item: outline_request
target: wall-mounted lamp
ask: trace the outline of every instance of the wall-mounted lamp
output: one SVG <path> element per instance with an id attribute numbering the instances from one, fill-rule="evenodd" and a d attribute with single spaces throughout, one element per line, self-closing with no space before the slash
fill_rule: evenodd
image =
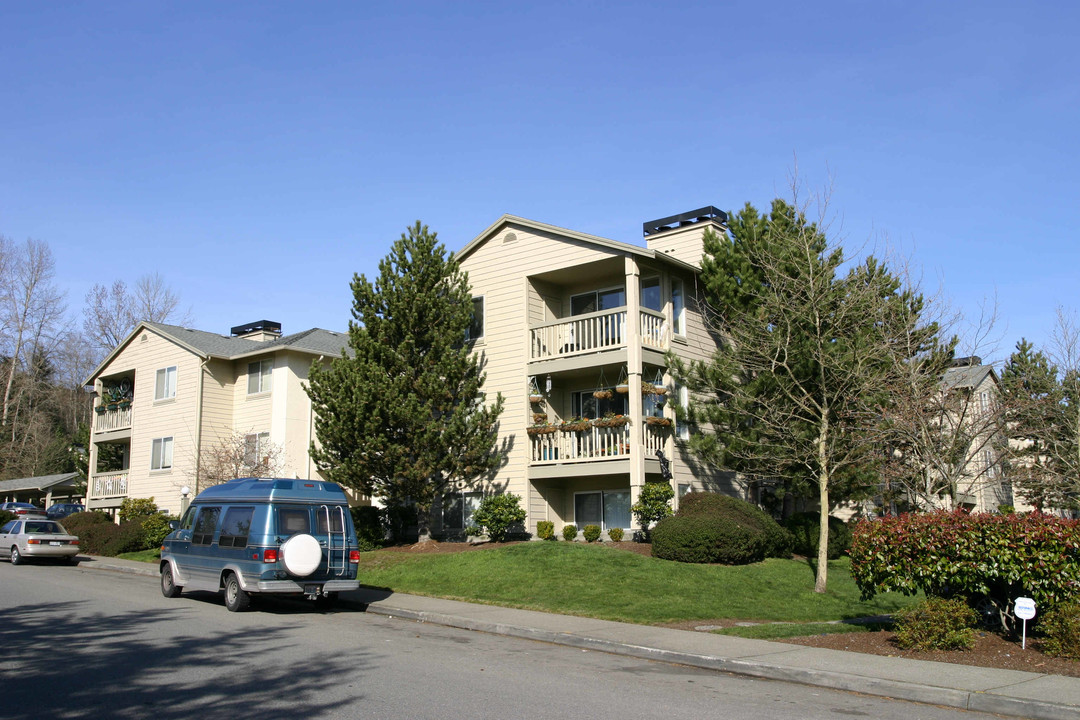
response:
<path id="1" fill-rule="evenodd" d="M 552 388 L 552 380 L 550 374 L 546 376 L 545 387 L 545 393 L 550 395 Z"/>

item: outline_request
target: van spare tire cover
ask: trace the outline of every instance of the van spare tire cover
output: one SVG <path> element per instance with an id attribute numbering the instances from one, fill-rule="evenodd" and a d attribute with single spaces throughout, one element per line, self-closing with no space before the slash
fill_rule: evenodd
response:
<path id="1" fill-rule="evenodd" d="M 298 534 L 290 537 L 282 544 L 280 549 L 283 562 L 287 571 L 292 575 L 304 577 L 314 572 L 320 565 L 322 558 L 322 549 L 317 539 L 307 534 Z"/>

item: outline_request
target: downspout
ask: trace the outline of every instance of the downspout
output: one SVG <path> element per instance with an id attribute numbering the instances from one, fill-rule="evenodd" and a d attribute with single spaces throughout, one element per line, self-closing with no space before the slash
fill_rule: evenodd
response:
<path id="1" fill-rule="evenodd" d="M 196 495 L 200 492 L 199 484 L 201 473 L 201 449 L 202 427 L 202 413 L 204 386 L 204 379 L 206 368 L 210 358 L 207 356 L 200 364 L 200 371 L 198 380 L 196 414 L 195 463 L 195 483 L 194 494 Z"/>
<path id="2" fill-rule="evenodd" d="M 313 479 L 313 470 L 311 452 L 311 448 L 314 432 L 314 410 L 310 395 L 308 396 L 309 412 L 309 420 L 307 430 L 307 441 L 305 451 L 307 458 L 307 472 L 306 479 Z M 320 354 L 316 362 L 320 364 L 320 368 L 325 356 Z"/>

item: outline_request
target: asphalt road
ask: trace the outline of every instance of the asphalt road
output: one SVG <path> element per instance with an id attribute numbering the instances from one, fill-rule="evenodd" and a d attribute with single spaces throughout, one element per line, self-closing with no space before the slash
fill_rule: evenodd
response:
<path id="1" fill-rule="evenodd" d="M 266 600 L 247 613 L 227 613 L 220 596 L 198 592 L 167 601 L 152 578 L 49 565 L 12 566 L 4 561 L 0 565 L 0 717 L 10 720 L 49 718 L 336 718 L 439 718 L 559 720 L 570 718 L 756 719 L 805 719 L 851 717 L 920 719 L 987 718 L 992 716 L 742 677 L 365 614 L 359 608 L 346 606 L 324 613 L 304 601 Z"/>

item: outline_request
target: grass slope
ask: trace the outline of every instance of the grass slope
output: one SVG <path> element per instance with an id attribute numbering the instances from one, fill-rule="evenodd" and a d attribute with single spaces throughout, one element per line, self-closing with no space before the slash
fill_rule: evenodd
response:
<path id="1" fill-rule="evenodd" d="M 745 566 L 691 565 L 656 559 L 600 545 L 557 542 L 531 542 L 472 552 L 412 555 L 404 552 L 363 553 L 359 579 L 364 585 L 408 593 L 645 624 L 724 618 L 769 621 L 811 622 L 843 619 L 890 613 L 917 600 L 890 592 L 864 602 L 850 576 L 847 558 L 830 563 L 828 593 L 814 594 L 814 568 L 805 561 L 775 559 Z"/>

